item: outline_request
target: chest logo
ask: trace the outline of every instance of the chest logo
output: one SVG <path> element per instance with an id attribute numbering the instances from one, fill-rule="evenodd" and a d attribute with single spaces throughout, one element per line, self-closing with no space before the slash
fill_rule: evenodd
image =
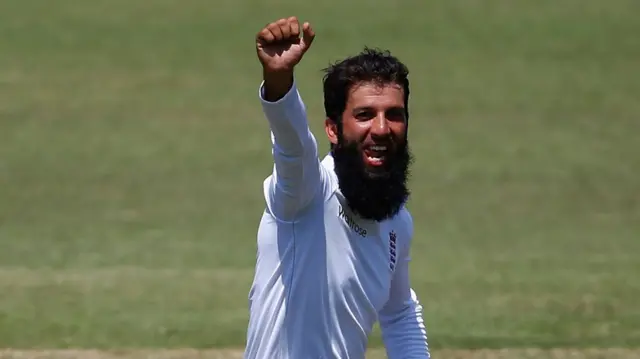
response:
<path id="1" fill-rule="evenodd" d="M 339 217 L 343 219 L 350 228 L 355 232 L 362 237 L 366 237 L 367 233 L 366 229 L 362 227 L 357 223 L 356 223 L 354 219 L 346 213 L 342 206 L 340 206 L 339 209 Z"/>
<path id="2" fill-rule="evenodd" d="M 397 260 L 396 257 L 396 253 L 397 237 L 395 232 L 391 231 L 389 234 L 389 265 L 392 272 L 395 268 Z"/>

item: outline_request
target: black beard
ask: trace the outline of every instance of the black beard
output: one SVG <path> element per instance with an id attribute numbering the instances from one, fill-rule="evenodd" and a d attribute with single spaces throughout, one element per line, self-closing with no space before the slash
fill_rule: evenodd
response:
<path id="1" fill-rule="evenodd" d="M 408 199 L 410 194 L 407 184 L 409 177 L 409 168 L 412 161 L 412 156 L 407 144 L 398 147 L 396 151 L 385 160 L 385 168 L 375 172 L 366 169 L 362 153 L 359 149 L 357 143 L 342 143 L 332 149 L 336 172 L 340 189 L 345 198 L 350 209 L 362 218 L 371 220 L 380 221 L 391 218 L 397 214 Z"/>

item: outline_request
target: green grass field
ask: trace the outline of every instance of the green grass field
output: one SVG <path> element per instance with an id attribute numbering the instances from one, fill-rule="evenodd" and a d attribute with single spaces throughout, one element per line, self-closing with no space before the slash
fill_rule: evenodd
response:
<path id="1" fill-rule="evenodd" d="M 268 129 L 256 98 L 261 72 L 254 50 L 254 35 L 266 22 L 291 14 L 313 24 L 318 37 L 296 73 L 321 148 L 329 147 L 324 136 L 320 69 L 332 61 L 357 52 L 365 45 L 388 48 L 410 66 L 412 85 L 410 140 L 416 157 L 410 206 L 416 223 L 411 279 L 423 303 L 434 358 L 640 358 L 640 307 L 640 35 L 640 3 L 635 0 L 444 0 L 348 1 L 237 0 L 232 2 L 193 0 L 0 0 L 0 347 L 24 350 L 0 352 L 0 358 L 234 358 L 230 355 L 185 352 L 183 348 L 243 348 L 247 314 L 247 298 L 255 257 L 255 234 L 263 206 L 261 182 L 271 169 Z M 153 354 L 100 352 L 127 348 L 177 349 Z M 63 348 L 95 349 L 95 352 L 55 352 Z M 379 334 L 375 334 L 370 346 L 380 348 Z M 585 348 L 628 348 L 611 352 Z"/>

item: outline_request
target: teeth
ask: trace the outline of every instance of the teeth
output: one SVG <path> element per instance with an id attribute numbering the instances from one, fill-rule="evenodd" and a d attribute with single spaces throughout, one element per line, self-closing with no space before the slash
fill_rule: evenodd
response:
<path id="1" fill-rule="evenodd" d="M 387 147 L 385 146 L 371 146 L 370 148 L 375 151 L 386 151 Z"/>

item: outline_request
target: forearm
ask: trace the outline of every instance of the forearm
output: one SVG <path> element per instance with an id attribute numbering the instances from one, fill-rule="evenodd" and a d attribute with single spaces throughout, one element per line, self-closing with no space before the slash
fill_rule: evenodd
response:
<path id="1" fill-rule="evenodd" d="M 287 157 L 302 157 L 313 153 L 317 159 L 317 146 L 309 128 L 305 106 L 299 93 L 292 74 L 271 74 L 265 73 L 260 92 L 263 111 L 268 121 L 272 135 L 272 142 L 275 154 Z"/>
<path id="2" fill-rule="evenodd" d="M 382 335 L 389 359 L 426 359 L 430 358 L 429 350 L 427 340 L 427 334 L 422 315 L 422 308 L 417 299 L 414 292 L 412 291 L 411 300 L 406 301 L 404 305 L 396 311 L 382 314 L 381 313 L 380 320 Z"/>
<path id="3" fill-rule="evenodd" d="M 320 186 L 320 175 L 317 145 L 316 141 L 309 128 L 305 106 L 299 93 L 292 74 L 286 76 L 265 74 L 260 90 L 260 94 L 263 111 L 268 121 L 271 132 L 272 148 L 274 160 L 274 172 L 271 179 L 269 192 L 273 203 L 273 210 L 278 217 L 284 220 L 289 220 L 302 208 L 310 202 Z"/>

